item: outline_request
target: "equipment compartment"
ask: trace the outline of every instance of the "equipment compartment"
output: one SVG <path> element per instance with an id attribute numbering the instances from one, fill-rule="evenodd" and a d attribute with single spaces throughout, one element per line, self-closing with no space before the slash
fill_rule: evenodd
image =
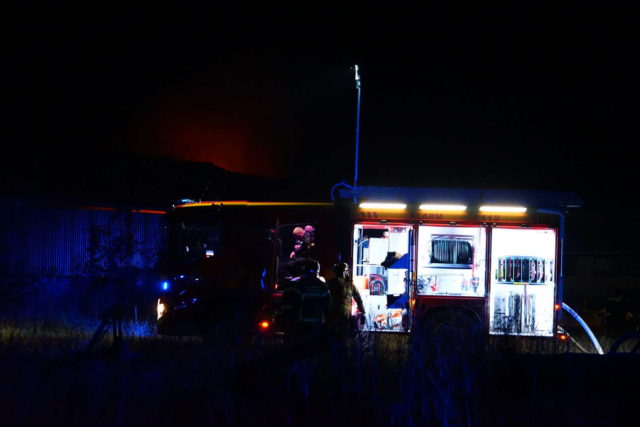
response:
<path id="1" fill-rule="evenodd" d="M 354 228 L 353 255 L 354 263 L 352 272 L 354 283 L 358 288 L 364 303 L 366 314 L 360 323 L 360 330 L 395 332 L 403 332 L 408 331 L 409 303 L 409 274 L 411 270 L 411 264 L 410 259 L 413 246 L 413 227 L 406 225 L 370 225 L 356 224 Z"/>
<path id="2" fill-rule="evenodd" d="M 417 295 L 443 295 L 485 297 L 486 231 L 484 227 L 462 227 L 458 228 L 443 226 L 419 226 L 417 291 Z"/>
<path id="3" fill-rule="evenodd" d="M 556 236 L 556 229 L 531 229 L 497 228 L 492 231 L 491 260 L 491 284 L 489 318 L 491 335 L 553 336 L 555 292 Z"/>

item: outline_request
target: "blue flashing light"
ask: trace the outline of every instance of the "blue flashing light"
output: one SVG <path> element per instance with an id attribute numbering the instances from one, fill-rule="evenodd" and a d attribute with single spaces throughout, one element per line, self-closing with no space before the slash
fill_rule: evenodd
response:
<path id="1" fill-rule="evenodd" d="M 169 283 L 165 281 L 166 282 L 163 282 L 162 286 L 163 290 L 168 290 L 169 284 Z"/>
<path id="2" fill-rule="evenodd" d="M 265 290 L 266 288 L 264 281 L 264 280 L 266 277 L 267 273 L 267 269 L 265 267 L 261 276 L 261 280 L 260 281 L 262 289 Z"/>
<path id="3" fill-rule="evenodd" d="M 184 275 L 181 275 L 179 276 L 181 279 L 185 277 Z"/>

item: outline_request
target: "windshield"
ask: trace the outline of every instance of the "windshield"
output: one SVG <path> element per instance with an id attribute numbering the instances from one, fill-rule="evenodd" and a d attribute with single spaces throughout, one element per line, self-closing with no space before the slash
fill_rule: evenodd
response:
<path id="1" fill-rule="evenodd" d="M 190 263 L 220 255 L 221 243 L 221 229 L 219 225 L 215 224 L 190 224 L 178 223 L 172 227 L 169 247 L 169 251 L 172 255 L 173 260 L 181 264 Z"/>

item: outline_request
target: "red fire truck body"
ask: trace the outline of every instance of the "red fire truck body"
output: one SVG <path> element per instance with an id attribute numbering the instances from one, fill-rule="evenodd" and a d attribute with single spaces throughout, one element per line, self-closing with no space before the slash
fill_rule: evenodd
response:
<path id="1" fill-rule="evenodd" d="M 488 335 L 555 337 L 562 296 L 562 243 L 564 231 L 564 215 L 568 208 L 581 206 L 582 202 L 574 193 L 361 187 L 342 191 L 334 204 L 215 202 L 191 203 L 178 206 L 168 216 L 170 232 L 169 253 L 173 268 L 164 293 L 159 300 L 158 333 L 182 333 L 180 312 L 189 313 L 197 333 L 201 333 L 222 316 L 231 316 L 248 301 L 256 301 L 242 317 L 267 335 L 279 333 L 278 316 L 283 285 L 291 278 L 292 259 L 295 255 L 293 230 L 298 227 L 313 230 L 311 256 L 321 263 L 321 276 L 332 278 L 331 266 L 340 260 L 349 263 L 351 276 L 363 299 L 366 314 L 359 317 L 358 328 L 369 331 L 403 333 L 454 323 L 463 328 L 480 326 Z M 190 311 L 183 292 L 187 279 L 195 302 Z M 213 231 L 209 243 L 198 243 L 198 235 L 208 227 Z M 257 321 L 251 310 L 259 312 Z"/>

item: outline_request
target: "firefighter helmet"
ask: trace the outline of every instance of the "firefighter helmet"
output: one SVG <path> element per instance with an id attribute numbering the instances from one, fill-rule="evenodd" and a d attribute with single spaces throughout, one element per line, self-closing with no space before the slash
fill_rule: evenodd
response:
<path id="1" fill-rule="evenodd" d="M 302 267 L 302 274 L 305 275 L 319 275 L 320 268 L 320 264 L 315 260 L 310 259 L 305 261 Z"/>
<path id="2" fill-rule="evenodd" d="M 333 265 L 333 271 L 336 277 L 341 278 L 345 278 L 347 277 L 349 268 L 348 264 L 343 262 L 344 263 L 338 263 Z"/>

